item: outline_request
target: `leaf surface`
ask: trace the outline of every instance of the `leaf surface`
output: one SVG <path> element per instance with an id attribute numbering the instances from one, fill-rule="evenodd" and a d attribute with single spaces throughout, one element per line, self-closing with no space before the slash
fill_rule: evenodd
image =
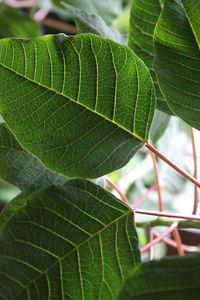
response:
<path id="1" fill-rule="evenodd" d="M 155 89 L 156 93 L 157 104 L 157 108 L 162 111 L 169 114 L 173 114 L 169 108 L 165 99 L 161 92 L 160 88 L 157 81 L 156 75 L 153 68 L 153 62 L 155 53 L 154 48 L 153 36 L 154 30 L 160 14 L 162 10 L 163 5 L 162 1 L 156 0 L 142 0 L 144 1 L 138 0 L 132 0 L 132 4 L 130 17 L 129 34 L 129 40 L 128 44 L 131 49 L 143 60 L 148 67 L 154 80 Z"/>
<path id="2" fill-rule="evenodd" d="M 89 182 L 76 180 L 69 182 L 65 186 L 52 186 L 29 195 L 10 202 L 0 219 L 0 295 L 1 299 L 30 299 L 34 300 L 41 299 L 71 299 L 75 300 L 85 299 L 89 300 L 102 299 L 106 300 L 117 299 L 120 290 L 133 269 L 140 259 L 137 236 L 134 224 L 133 212 L 125 205 L 103 189 Z"/>
<path id="3" fill-rule="evenodd" d="M 19 188 L 24 192 L 30 192 L 49 185 L 56 183 L 63 184 L 67 182 L 67 178 L 58 174 L 52 172 L 48 170 L 32 155 L 24 150 L 21 146 L 17 141 L 13 134 L 9 131 L 5 124 L 0 124 L 0 177 L 9 182 L 15 185 Z"/>
<path id="4" fill-rule="evenodd" d="M 176 115 L 183 119 L 187 123 L 200 130 L 199 112 L 200 108 L 200 75 L 200 54 L 198 42 L 199 32 L 196 27 L 196 23 L 194 19 L 194 12 L 199 5 L 193 7 L 189 4 L 194 2 L 168 0 L 165 3 L 164 7 L 155 31 L 155 39 L 154 37 L 156 51 L 154 67 L 155 68 L 161 89 L 169 105 Z M 200 3 L 197 0 L 195 3 Z M 198 9 L 198 15 L 200 12 Z"/>
<path id="5" fill-rule="evenodd" d="M 151 78 L 147 69 L 141 60 L 127 47 L 91 34 L 84 34 L 69 38 L 64 35 L 53 35 L 41 37 L 31 40 L 7 39 L 0 41 L 0 111 L 8 126 L 25 149 L 37 156 L 48 168 L 71 177 L 99 177 L 125 165 L 147 138 L 154 112 L 155 104 L 154 90 Z"/>
<path id="6" fill-rule="evenodd" d="M 147 263 L 141 265 L 136 268 L 133 274 L 127 282 L 119 299 L 122 300 L 135 300 L 133 299 L 142 300 L 170 300 L 174 299 L 179 300 L 196 300 L 200 298 L 200 254 L 196 254 L 194 255 L 189 255 L 185 257 L 181 257 L 164 259 L 160 261 L 154 261 Z"/>

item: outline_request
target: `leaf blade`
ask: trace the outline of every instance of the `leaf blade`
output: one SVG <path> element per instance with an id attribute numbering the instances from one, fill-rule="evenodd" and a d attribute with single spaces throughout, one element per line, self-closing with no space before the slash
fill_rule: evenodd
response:
<path id="1" fill-rule="evenodd" d="M 7 224 L 1 233 L 1 270 L 9 276 L 4 276 L 4 290 L 8 288 L 7 297 L 21 297 L 29 288 L 30 299 L 34 299 L 35 292 L 34 283 L 38 286 L 40 297 L 53 297 L 51 293 L 55 293 L 54 297 L 58 299 L 64 295 L 64 300 L 69 298 L 80 299 L 81 292 L 85 299 L 94 299 L 99 295 L 103 295 L 105 299 L 109 299 L 111 289 L 115 297 L 132 268 L 139 260 L 136 234 L 133 224 L 133 214 L 126 206 L 102 189 L 87 181 L 73 181 L 67 183 L 65 187 L 50 187 L 42 191 L 34 193 L 25 200 L 25 205 Z M 20 281 L 21 286 L 11 280 L 10 275 Z M 45 279 L 45 273 L 49 278 L 49 288 Z M 9 240 L 11 243 L 9 248 L 4 247 Z M 102 276 L 102 266 L 104 269 L 105 283 Z M 29 277 L 18 276 L 18 271 Z M 11 274 L 17 263 L 17 271 Z M 26 228 L 24 234 L 22 229 L 26 223 Z M 30 288 L 22 287 L 30 283 Z M 13 234 L 8 233 L 12 228 Z M 37 274 L 39 269 L 42 274 Z M 100 252 L 104 252 L 104 258 Z M 106 281 L 110 288 L 106 287 Z M 63 276 L 60 280 L 59 274 Z M 114 286 L 118 283 L 119 287 Z M 18 257 L 16 263 L 16 254 Z"/>
<path id="2" fill-rule="evenodd" d="M 98 164 L 103 163 L 106 169 L 105 160 L 109 161 L 108 155 L 113 153 L 125 143 L 130 147 L 124 155 L 121 150 L 114 160 L 119 157 L 119 169 L 141 145 L 139 140 L 146 141 L 155 107 L 154 91 L 148 71 L 142 62 L 126 47 L 96 36 L 88 34 L 71 37 L 66 37 L 62 35 L 41 37 L 34 40 L 1 40 L 1 76 L 3 85 L 0 93 L 1 101 L 0 106 L 1 112 L 7 124 L 17 137 L 24 148 L 33 153 L 48 167 L 63 174 L 74 177 L 98 177 L 114 169 L 112 160 L 105 171 L 95 163 L 91 167 L 99 170 L 86 170 L 88 163 L 84 157 L 93 151 L 99 143 L 103 144 L 101 151 L 97 149 L 90 161 L 99 159 Z M 69 145 L 77 143 L 82 139 L 81 144 L 87 147 L 81 155 L 72 155 L 68 161 L 72 166 L 63 165 L 65 159 L 70 156 Z M 84 172 L 77 173 L 78 166 L 72 164 L 77 161 L 85 161 L 85 168 Z M 104 135 L 106 140 L 113 139 L 109 144 L 110 150 L 98 157 L 105 146 Z M 97 127 L 99 138 L 94 142 L 91 138 L 90 131 L 95 131 Z M 56 149 L 61 153 L 50 152 L 45 146 Z M 48 154 L 50 158 L 55 156 L 52 165 L 50 159 L 45 158 Z M 136 80 L 136 88 L 132 87 L 132 80 Z M 74 149 L 80 151 L 83 147 L 79 145 Z M 14 72 L 17 81 L 11 81 Z M 17 58 L 20 54 L 21 59 L 19 66 Z M 122 57 L 121 61 L 115 61 L 116 57 Z M 118 136 L 118 142 L 114 142 L 115 136 Z M 31 56 L 32 60 L 25 59 Z M 96 55 L 100 55 L 97 61 Z M 66 50 L 68 55 L 64 55 Z M 23 88 L 23 93 L 19 95 Z M 5 102 L 5 93 L 7 98 Z M 26 96 L 23 95 L 25 90 Z"/>

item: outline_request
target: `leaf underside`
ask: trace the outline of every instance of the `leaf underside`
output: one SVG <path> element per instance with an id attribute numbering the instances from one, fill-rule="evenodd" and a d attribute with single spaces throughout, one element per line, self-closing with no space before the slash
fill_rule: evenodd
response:
<path id="1" fill-rule="evenodd" d="M 198 44 L 199 32 L 196 28 L 196 22 L 194 19 L 195 6 L 191 6 L 188 1 L 184 1 L 166 0 L 163 10 L 155 31 L 155 46 L 156 52 L 154 65 L 161 89 L 169 105 L 176 115 L 177 115 L 193 127 L 200 129 L 200 120 L 199 116 L 200 104 L 199 97 L 200 99 L 200 72 L 200 53 Z M 194 4 L 194 0 L 189 2 L 193 3 Z M 197 18 L 197 23 L 200 21 Z M 197 0 L 196 3 L 200 3 Z M 197 8 L 200 6 L 197 4 Z"/>
<path id="2" fill-rule="evenodd" d="M 84 34 L 69 38 L 64 35 L 53 35 L 41 37 L 32 40 L 6 39 L 0 41 L 0 111 L 8 126 L 15 135 L 23 147 L 35 155 L 50 169 L 71 177 L 85 177 L 92 178 L 100 176 L 124 166 L 147 138 L 155 107 L 154 91 L 152 81 L 148 71 L 142 61 L 137 58 L 129 48 L 91 34 Z"/>
<path id="3" fill-rule="evenodd" d="M 65 184 L 68 178 L 55 173 L 48 170 L 33 156 L 29 153 L 25 151 L 17 141 L 11 132 L 10 132 L 5 124 L 0 124 L 0 177 L 9 182 L 15 185 L 24 192 L 30 192 L 38 189 L 55 183 L 60 184 Z"/>
<path id="4" fill-rule="evenodd" d="M 137 235 L 135 230 L 132 211 L 120 201 L 101 188 L 89 182 L 76 180 L 69 182 L 64 186 L 52 186 L 22 198 L 21 208 L 13 216 L 8 212 L 12 210 L 15 203 L 11 201 L 4 213 L 7 217 L 7 222 L 4 217 L 3 227 L 0 232 L 0 299 L 36 300 L 43 299 L 71 299 L 75 300 L 85 299 L 89 300 L 102 299 L 106 300 L 117 299 L 119 292 L 134 266 L 140 261 L 138 246 Z"/>
<path id="5" fill-rule="evenodd" d="M 156 75 L 153 68 L 153 62 L 155 53 L 154 48 L 153 35 L 155 27 L 162 9 L 162 3 L 158 0 L 142 0 L 144 1 L 138 0 L 133 0 L 132 3 L 130 18 L 129 35 L 129 39 L 128 44 L 131 49 L 143 60 L 149 69 L 153 78 L 155 87 L 157 103 L 157 108 L 162 111 L 169 114 L 173 114 L 166 101 L 161 91 L 157 81 Z"/>

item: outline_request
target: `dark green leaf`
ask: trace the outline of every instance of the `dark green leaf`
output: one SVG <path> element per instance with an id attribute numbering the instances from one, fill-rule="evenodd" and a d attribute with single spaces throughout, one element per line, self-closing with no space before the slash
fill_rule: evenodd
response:
<path id="1" fill-rule="evenodd" d="M 26 16 L 17 10 L 13 8 L 3 5 L 0 4 L 0 38 L 12 37 L 16 37 L 31 38 L 39 35 L 40 34 L 39 29 L 37 22 L 30 18 Z"/>
<path id="2" fill-rule="evenodd" d="M 1 124 L 0 127 L 0 177 L 11 183 L 15 185 L 23 191 L 28 192 L 50 185 L 54 183 L 64 184 L 68 180 L 65 177 L 47 170 L 35 157 L 25 151 L 20 145 L 17 141 L 13 134 L 9 131 L 5 124 Z"/>
<path id="3" fill-rule="evenodd" d="M 184 257 L 170 258 L 159 261 L 154 261 L 147 263 L 141 265 L 136 268 L 133 274 L 127 282 L 123 291 L 119 299 L 122 300 L 135 300 L 133 299 L 142 300 L 189 300 L 196 300 L 200 299 L 200 254 L 195 254 Z"/>
<path id="4" fill-rule="evenodd" d="M 200 95 L 200 82 L 199 78 L 200 62 L 200 54 L 198 42 L 196 36 L 200 34 L 196 28 L 196 23 L 194 19 L 194 12 L 190 11 L 193 9 L 196 10 L 196 6 L 191 7 L 188 1 L 174 0 L 166 0 L 164 7 L 155 31 L 155 44 L 156 50 L 155 63 L 154 65 L 162 91 L 169 105 L 174 112 L 175 113 L 186 122 L 195 128 L 200 129 L 200 119 L 199 117 L 200 103 L 199 99 Z M 200 12 L 198 9 L 198 15 Z"/>
<path id="5" fill-rule="evenodd" d="M 0 237 L 0 299 L 31 300 L 42 299 L 71 299 L 76 300 L 84 299 L 90 300 L 101 299 L 106 300 L 117 299 L 120 290 L 134 267 L 140 260 L 137 237 L 135 229 L 132 211 L 125 205 L 103 189 L 87 181 L 72 181 L 63 186 L 53 186 L 39 191 L 10 203 L 0 219 L 0 226 L 1 230 Z M 18 206 L 15 215 L 16 202 Z"/>
<path id="6" fill-rule="evenodd" d="M 162 111 L 167 113 L 172 114 L 172 113 L 167 104 L 162 94 L 158 85 L 156 76 L 153 68 L 154 52 L 153 33 L 160 14 L 161 13 L 162 5 L 161 1 L 157 0 L 142 0 L 144 1 L 138 0 L 132 0 L 132 5 L 130 18 L 129 35 L 129 47 L 143 60 L 150 70 L 154 81 L 156 93 L 157 103 L 157 108 Z"/>
<path id="7" fill-rule="evenodd" d="M 72 177 L 99 177 L 120 167 L 124 166 L 147 138 L 155 107 L 155 102 L 153 85 L 148 70 L 143 63 L 129 48 L 92 34 L 84 34 L 69 38 L 64 35 L 53 35 L 41 37 L 31 40 L 6 39 L 0 41 L 0 111 L 4 119 L 23 147 L 35 155 L 50 169 Z"/>

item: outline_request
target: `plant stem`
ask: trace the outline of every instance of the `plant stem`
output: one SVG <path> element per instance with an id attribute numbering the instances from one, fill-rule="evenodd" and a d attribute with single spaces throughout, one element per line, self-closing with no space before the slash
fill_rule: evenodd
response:
<path id="1" fill-rule="evenodd" d="M 117 184 L 110 179 L 109 177 L 105 176 L 105 178 L 110 187 L 116 191 L 119 195 L 124 203 L 128 204 L 129 206 L 129 201 L 126 196 L 122 193 Z"/>
<path id="2" fill-rule="evenodd" d="M 171 224 L 170 228 L 169 226 L 168 228 L 165 232 L 159 235 L 158 237 L 151 241 L 147 244 L 141 248 L 141 252 L 145 252 L 146 251 L 150 248 L 156 244 L 160 241 L 170 233 L 177 227 L 178 223 L 177 222 L 173 222 L 175 223 Z"/>
<path id="3" fill-rule="evenodd" d="M 172 221 L 161 218 L 158 218 L 151 221 L 143 222 L 136 222 L 137 227 L 144 228 L 148 226 L 152 227 L 161 226 L 165 226 L 167 227 L 171 225 L 171 222 Z M 178 222 L 179 228 L 187 228 L 200 229 L 200 223 L 199 221 L 187 220 L 182 220 Z"/>
<path id="4" fill-rule="evenodd" d="M 77 34 L 77 30 L 75 26 L 70 24 L 65 23 L 60 21 L 49 18 L 44 18 L 44 19 L 40 21 L 40 23 L 46 26 L 51 28 L 56 29 L 62 32 L 74 34 Z"/>
<path id="5" fill-rule="evenodd" d="M 171 232 L 173 233 L 171 233 L 176 243 L 176 245 L 177 251 L 180 256 L 184 256 L 185 254 L 183 249 L 182 244 L 181 238 L 179 233 L 178 228 L 176 228 Z"/>
<path id="6" fill-rule="evenodd" d="M 193 175 L 197 180 L 197 160 L 196 147 L 195 142 L 194 131 L 192 127 L 190 127 L 191 138 L 192 142 L 193 153 L 194 169 Z M 195 184 L 194 189 L 194 201 L 192 214 L 196 214 L 197 213 L 198 205 L 198 200 L 199 202 L 198 195 L 198 189 Z"/>
<path id="7" fill-rule="evenodd" d="M 175 164 L 168 159 L 158 150 L 152 145 L 147 142 L 145 143 L 146 147 L 157 156 L 164 161 L 171 167 L 184 177 L 190 181 L 195 185 L 200 188 L 200 182 L 198 181 L 192 176 L 183 170 L 181 169 Z"/>
<path id="8" fill-rule="evenodd" d="M 161 217 L 174 218 L 183 219 L 200 221 L 200 216 L 194 215 L 185 215 L 173 213 L 160 212 L 148 210 L 137 209 L 136 208 L 135 213 L 140 214 L 156 216 Z"/>
<path id="9" fill-rule="evenodd" d="M 135 201 L 134 203 L 130 205 L 132 209 L 134 209 L 138 206 L 148 197 L 149 193 L 153 191 L 154 189 L 155 191 L 155 187 L 154 185 L 150 187 L 141 197 L 136 200 Z"/>
<path id="10" fill-rule="evenodd" d="M 187 252 L 196 252 L 198 251 L 198 247 L 194 246 L 192 246 L 183 244 L 181 245 L 183 250 Z M 173 240 L 169 239 L 171 238 L 164 237 L 163 240 L 165 243 L 174 248 L 177 248 L 177 243 Z M 160 233 L 154 230 L 152 230 L 155 237 L 156 235 L 156 237 L 160 236 Z"/>
<path id="11" fill-rule="evenodd" d="M 155 181 L 158 197 L 158 201 L 159 211 L 163 211 L 164 207 L 163 209 L 163 204 L 161 190 L 159 179 L 158 169 L 157 165 L 156 158 L 155 154 L 150 151 L 149 150 L 152 159 L 154 172 Z"/>
<path id="12" fill-rule="evenodd" d="M 13 7 L 20 8 L 26 8 L 31 7 L 36 4 L 36 0 L 26 0 L 22 1 L 10 0 L 5 0 L 4 2 L 9 5 Z"/>

